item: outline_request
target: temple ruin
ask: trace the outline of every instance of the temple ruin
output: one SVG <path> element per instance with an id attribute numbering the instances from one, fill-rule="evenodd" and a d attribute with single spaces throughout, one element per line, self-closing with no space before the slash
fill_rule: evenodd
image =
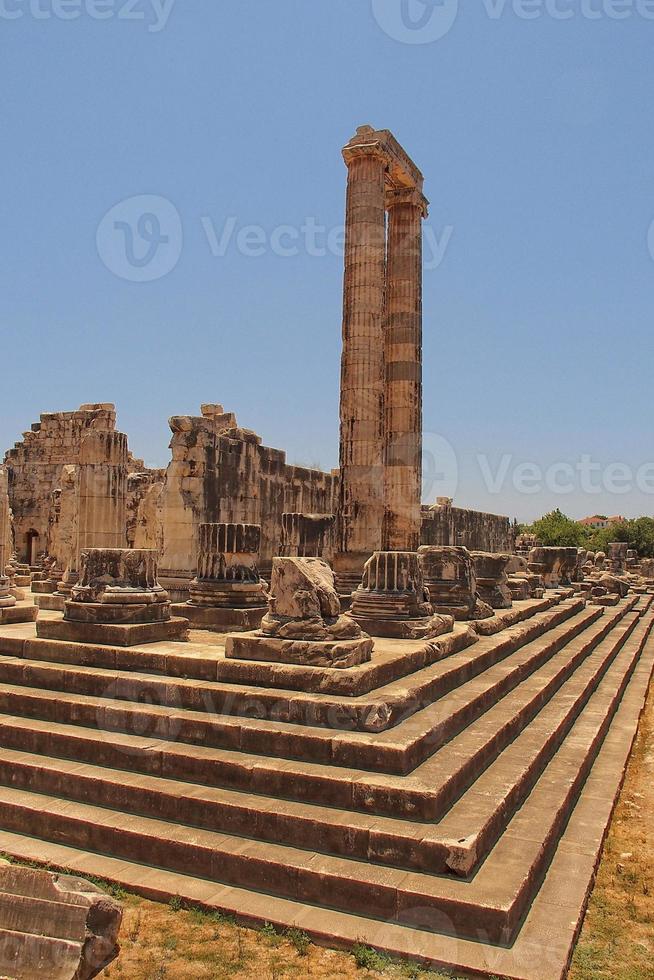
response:
<path id="1" fill-rule="evenodd" d="M 535 980 L 562 980 L 567 969 L 654 667 L 654 565 L 616 541 L 604 552 L 548 547 L 525 535 L 516 543 L 510 518 L 456 507 L 450 498 L 422 501 L 422 223 L 427 214 L 423 175 L 391 133 L 362 125 L 343 150 L 347 176 L 339 469 L 330 473 L 294 465 L 216 402 L 171 419 L 170 463 L 153 469 L 132 456 L 112 403 L 84 405 L 77 411 L 44 414 L 6 455 L 0 474 L 0 845 L 3 854 L 107 878 L 132 891 L 306 932 L 331 945 L 364 944 L 460 975 Z M 100 963 L 115 956 L 116 908 L 102 931 L 86 928 L 97 897 L 89 892 L 73 922 L 72 959 L 90 942 Z M 25 932 L 25 945 L 53 948 L 49 932 Z"/>

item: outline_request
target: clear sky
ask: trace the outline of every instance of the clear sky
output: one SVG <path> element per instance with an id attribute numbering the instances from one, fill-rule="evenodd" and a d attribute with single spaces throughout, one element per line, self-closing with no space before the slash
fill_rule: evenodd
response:
<path id="1" fill-rule="evenodd" d="M 653 90 L 654 0 L 379 0 L 0 0 L 2 127 L 0 222 L 0 446 L 9 447 L 42 411 L 70 410 L 87 401 L 114 401 L 133 450 L 153 466 L 168 463 L 168 416 L 198 413 L 201 401 L 219 402 L 294 462 L 337 466 L 342 269 L 341 244 L 346 171 L 339 151 L 361 123 L 391 129 L 423 170 L 432 213 L 425 227 L 424 412 L 427 499 L 453 494 L 457 503 L 529 519 L 556 505 L 573 516 L 654 513 L 652 334 L 654 264 L 647 237 L 654 217 Z"/>

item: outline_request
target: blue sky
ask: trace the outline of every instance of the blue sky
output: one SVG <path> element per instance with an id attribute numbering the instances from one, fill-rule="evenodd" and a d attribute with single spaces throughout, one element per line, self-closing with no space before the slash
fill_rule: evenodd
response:
<path id="1" fill-rule="evenodd" d="M 197 413 L 201 401 L 221 402 L 268 444 L 286 449 L 290 460 L 330 468 L 337 464 L 342 265 L 339 249 L 346 175 L 339 150 L 362 122 L 393 130 L 423 171 L 431 209 L 427 232 L 424 302 L 424 428 L 428 454 L 426 498 L 452 492 L 459 504 L 530 518 L 556 505 L 572 515 L 654 512 L 651 357 L 654 266 L 647 239 L 654 212 L 652 64 L 654 25 L 653 0 L 460 0 L 321 0 L 76 0 L 0 0 L 0 83 L 3 90 L 0 217 L 1 447 L 9 447 L 42 411 L 70 410 L 85 401 L 114 401 L 134 452 L 154 466 L 168 462 L 168 416 Z M 593 477 L 579 475 L 588 459 Z"/>

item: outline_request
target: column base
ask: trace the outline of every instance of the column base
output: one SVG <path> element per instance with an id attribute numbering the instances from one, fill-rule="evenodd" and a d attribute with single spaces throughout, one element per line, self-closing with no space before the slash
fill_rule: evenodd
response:
<path id="1" fill-rule="evenodd" d="M 51 611 L 64 612 L 66 597 L 57 593 L 51 594 L 35 594 L 34 599 L 35 603 L 39 610 L 46 610 Z"/>
<path id="2" fill-rule="evenodd" d="M 32 593 L 41 595 L 52 594 L 57 591 L 57 583 L 46 580 L 44 581 L 32 581 L 31 588 Z"/>
<path id="3" fill-rule="evenodd" d="M 268 604 L 256 607 L 238 608 L 196 606 L 189 602 L 185 603 L 176 603 L 171 606 L 172 615 L 187 617 L 192 628 L 221 633 L 254 631 L 260 628 L 262 618 L 268 611 Z"/>
<path id="4" fill-rule="evenodd" d="M 188 620 L 180 618 L 172 618 L 163 622 L 124 624 L 111 624 L 70 621 L 63 619 L 57 620 L 38 620 L 36 626 L 37 638 L 76 643 L 86 643 L 112 646 L 127 647 L 157 642 L 186 641 L 188 637 Z"/>
<path id="5" fill-rule="evenodd" d="M 393 619 L 380 616 L 367 616 L 354 613 L 353 617 L 363 631 L 374 637 L 411 640 L 430 639 L 452 632 L 454 624 L 453 616 L 439 614 L 428 617 L 409 619 Z"/>
<path id="6" fill-rule="evenodd" d="M 0 626 L 36 622 L 39 609 L 34 605 L 14 605 L 10 607 L 0 608 Z"/>
<path id="7" fill-rule="evenodd" d="M 492 607 L 477 597 L 476 597 L 471 608 L 469 604 L 463 605 L 451 604 L 439 602 L 432 603 L 435 614 L 450 616 L 457 622 L 472 622 L 492 617 L 494 614 Z"/>
<path id="8" fill-rule="evenodd" d="M 138 625 L 158 623 L 164 623 L 170 620 L 171 616 L 170 602 L 136 603 L 90 603 L 71 600 L 66 600 L 64 608 L 66 622 L 106 626 L 106 625 Z"/>

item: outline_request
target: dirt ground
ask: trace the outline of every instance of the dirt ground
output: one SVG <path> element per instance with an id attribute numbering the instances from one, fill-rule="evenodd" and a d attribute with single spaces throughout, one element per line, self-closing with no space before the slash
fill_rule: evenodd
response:
<path id="1" fill-rule="evenodd" d="M 351 954 L 314 947 L 301 932 L 281 937 L 268 927 L 258 931 L 239 927 L 229 919 L 210 915 L 147 902 L 130 895 L 120 895 L 126 906 L 120 959 L 101 975 L 108 980 L 222 980 L 228 978 L 346 980 L 384 975 L 389 978 L 442 977 L 437 973 L 426 973 L 410 963 L 397 964 L 361 946 Z M 618 807 L 615 814 L 570 976 L 570 980 L 654 980 L 654 689 L 653 685 Z"/>
<path id="2" fill-rule="evenodd" d="M 619 803 L 615 812 L 582 932 L 575 954 L 569 980 L 654 980 L 654 687 L 653 683 Z"/>

